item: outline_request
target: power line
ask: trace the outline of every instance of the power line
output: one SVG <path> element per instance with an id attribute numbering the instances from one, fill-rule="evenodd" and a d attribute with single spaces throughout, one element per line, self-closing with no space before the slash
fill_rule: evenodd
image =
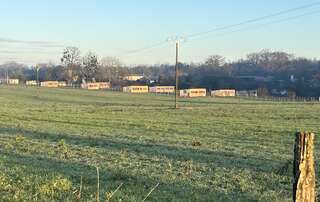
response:
<path id="1" fill-rule="evenodd" d="M 142 48 L 130 51 L 128 51 L 123 54 L 116 56 L 119 57 L 123 57 L 129 55 L 130 55 L 138 53 L 152 49 L 156 48 L 168 43 L 170 41 L 161 41 L 163 42 L 156 43 L 152 45 L 147 46 Z"/>
<path id="2" fill-rule="evenodd" d="M 285 14 L 314 7 L 315 6 L 320 5 L 320 1 L 316 1 L 316 2 L 297 7 L 281 11 L 268 15 L 267 15 L 260 17 L 251 19 L 241 22 L 225 26 L 215 28 L 207 31 L 186 35 L 183 39 L 187 40 L 191 39 L 212 33 L 216 32 L 230 29 L 234 27 L 238 27 L 244 25 L 253 23 L 266 20 L 272 18 L 284 15 Z M 149 50 L 159 47 L 171 42 L 173 40 L 165 40 L 142 48 L 126 52 L 117 56 L 118 57 L 122 57 L 130 55 L 135 54 Z M 285 19 L 283 19 L 279 21 L 275 21 L 272 23 L 263 24 L 266 25 L 273 24 L 301 17 L 308 15 L 314 14 L 314 12 L 310 13 L 308 13 L 297 16 L 295 16 Z M 232 33 L 236 32 L 243 31 L 243 29 L 239 30 L 237 30 L 230 32 Z M 205 37 L 208 38 L 210 37 Z"/>
<path id="3" fill-rule="evenodd" d="M 272 18 L 283 15 L 289 13 L 295 12 L 296 11 L 301 10 L 315 6 L 320 5 L 320 2 L 318 1 L 316 2 L 302 6 L 293 8 L 268 15 L 263 16 L 261 17 L 250 19 L 242 22 L 229 25 L 216 28 L 206 31 L 187 35 L 187 38 L 193 38 L 199 36 L 208 34 L 214 32 L 221 31 L 235 27 L 236 27 L 247 24 L 265 20 L 271 18 Z"/>
<path id="4" fill-rule="evenodd" d="M 222 37 L 226 35 L 243 31 L 252 30 L 254 28 L 264 27 L 270 25 L 277 24 L 279 23 L 288 21 L 311 15 L 318 14 L 320 13 L 320 10 L 316 10 L 316 11 L 309 12 L 298 15 L 292 16 L 290 17 L 277 20 L 274 20 L 267 23 L 260 24 L 247 28 L 238 29 L 214 35 L 215 36 L 210 36 L 199 38 L 197 39 L 206 39 L 214 37 Z M 194 40 L 196 40 L 195 38 Z"/>

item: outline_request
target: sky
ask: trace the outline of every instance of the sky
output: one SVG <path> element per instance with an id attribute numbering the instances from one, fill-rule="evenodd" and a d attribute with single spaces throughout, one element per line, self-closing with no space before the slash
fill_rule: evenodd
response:
<path id="1" fill-rule="evenodd" d="M 285 51 L 302 57 L 319 58 L 320 50 L 320 28 L 319 23 L 320 17 L 320 1 L 310 0 L 206 0 L 30 0 L 26 1 L 18 0 L 0 0 L 0 64 L 12 61 L 33 65 L 39 63 L 59 63 L 63 49 L 68 46 L 75 46 L 79 48 L 83 55 L 90 51 L 95 53 L 101 58 L 109 56 L 118 58 L 126 65 L 145 64 L 154 64 L 167 63 L 171 64 L 175 62 L 175 49 L 174 38 L 178 38 L 180 42 L 180 62 L 202 62 L 210 55 L 223 55 L 227 60 L 232 61 L 245 57 L 247 54 L 265 49 L 276 51 Z M 297 10 L 253 23 L 249 23 L 218 31 L 213 31 L 193 38 L 188 36 L 198 33 L 204 33 L 210 30 L 231 25 L 313 3 L 319 3 L 307 8 Z M 162 44 L 150 49 L 145 48 L 155 44 Z"/>

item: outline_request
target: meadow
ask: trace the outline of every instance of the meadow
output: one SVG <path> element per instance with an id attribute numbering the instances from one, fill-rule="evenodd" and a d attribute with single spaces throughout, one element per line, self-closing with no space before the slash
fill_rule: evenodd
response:
<path id="1" fill-rule="evenodd" d="M 320 134 L 320 103 L 308 103 L 257 101 L 236 98 L 232 99 L 212 98 L 180 99 L 180 109 L 173 110 L 174 100 L 173 96 L 137 95 L 105 91 L 90 91 L 78 89 L 52 89 L 29 87 L 0 86 L 0 201 L 95 201 L 97 181 L 96 167 L 100 168 L 100 201 L 142 201 L 154 186 L 154 190 L 145 201 L 292 201 L 292 166 L 294 135 L 296 131 L 305 130 Z M 319 143 L 316 139 L 316 166 L 319 171 Z M 123 185 L 113 194 L 120 184 Z"/>

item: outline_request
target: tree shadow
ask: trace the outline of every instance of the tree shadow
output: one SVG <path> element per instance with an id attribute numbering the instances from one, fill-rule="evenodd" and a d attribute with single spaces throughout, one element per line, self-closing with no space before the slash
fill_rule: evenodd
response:
<path id="1" fill-rule="evenodd" d="M 40 132 L 20 129 L 20 130 L 13 128 L 1 128 L 0 133 L 4 133 L 13 134 L 22 133 L 25 137 L 36 140 L 43 140 L 55 143 L 62 139 L 64 139 L 68 144 L 85 147 L 93 147 L 100 148 L 117 152 L 125 151 L 136 154 L 143 154 L 151 157 L 156 156 L 161 156 L 176 161 L 187 161 L 191 160 L 195 162 L 209 164 L 215 167 L 219 167 L 231 169 L 235 168 L 240 169 L 246 169 L 258 172 L 264 172 L 268 173 L 273 172 L 282 166 L 284 162 L 278 160 L 274 160 L 267 158 L 260 158 L 252 156 L 244 155 L 235 152 L 219 151 L 215 151 L 206 149 L 198 148 L 175 146 L 153 143 L 138 142 L 135 140 L 128 140 L 96 136 L 88 136 L 64 134 Z"/>
<path id="2" fill-rule="evenodd" d="M 48 103 L 63 104 L 82 105 L 88 106 L 88 105 L 100 107 L 154 107 L 158 108 L 163 107 L 167 107 L 171 104 L 168 102 L 168 104 L 151 104 L 143 101 L 135 103 L 129 102 L 128 103 L 124 102 L 123 103 L 116 101 L 118 102 L 104 101 L 91 100 L 85 101 L 75 100 L 71 100 L 52 98 L 42 97 L 40 96 L 37 101 L 45 102 Z M 164 101 L 162 102 L 166 102 L 168 101 Z M 107 97 L 106 100 L 108 99 Z"/>
<path id="3" fill-rule="evenodd" d="M 10 117 L 20 121 L 30 121 L 43 122 L 59 124 L 64 124 L 78 126 L 82 125 L 80 126 L 95 127 L 102 128 L 113 127 L 111 128 L 117 127 L 116 124 L 118 123 L 114 122 L 105 122 L 102 124 L 95 123 L 91 123 L 86 121 L 82 122 L 67 120 L 62 120 L 43 118 L 27 117 L 22 117 L 11 115 L 10 116 Z M 117 126 L 122 128 L 122 130 L 125 126 L 129 129 L 132 129 L 132 127 L 139 127 L 143 126 L 141 124 L 133 123 L 128 123 L 125 125 L 122 124 L 122 122 L 118 122 L 119 126 Z M 148 129 L 149 131 L 156 132 L 168 132 L 160 129 L 159 129 Z M 102 120 L 97 118 L 96 118 L 95 120 Z M 164 111 L 169 110 L 167 109 L 163 109 Z M 181 123 L 181 125 L 185 125 L 183 124 Z M 1 127 L 0 130 L 1 132 Z"/>
<path id="4" fill-rule="evenodd" d="M 241 101 L 234 100 L 232 101 L 218 101 L 214 100 L 210 101 L 204 100 L 179 100 L 180 103 L 184 103 L 189 105 L 196 104 L 202 104 L 198 106 L 200 106 L 207 105 L 205 106 L 223 105 L 233 105 L 237 106 L 242 105 L 248 106 L 246 105 L 253 105 L 253 103 L 256 107 L 258 105 L 261 106 L 271 105 L 274 103 L 268 102 L 253 102 L 255 101 L 250 102 L 241 100 Z"/>
<path id="5" fill-rule="evenodd" d="M 243 193 L 235 191 L 224 193 L 217 191 L 215 187 L 207 187 L 192 185 L 190 181 L 177 181 L 171 182 L 155 177 L 150 177 L 143 175 L 129 172 L 131 170 L 121 169 L 113 169 L 106 167 L 102 167 L 100 170 L 100 176 L 101 198 L 103 197 L 103 193 L 114 190 L 119 183 L 125 183 L 117 195 L 120 198 L 129 200 L 133 198 L 140 202 L 155 184 L 161 183 L 148 199 L 150 201 L 233 201 L 254 201 L 257 199 L 249 193 Z M 79 185 L 80 176 L 83 176 L 84 186 L 85 186 L 90 188 L 86 190 L 92 193 L 84 193 L 84 197 L 89 197 L 95 194 L 96 180 L 96 167 L 76 162 L 47 158 L 47 157 L 32 155 L 25 155 L 14 153 L 1 152 L 4 165 L 9 167 L 14 166 L 19 166 L 26 175 L 37 175 L 38 179 L 44 176 L 54 176 L 58 174 L 63 175 L 71 179 L 73 183 Z M 116 195 L 113 199 L 117 199 Z"/>

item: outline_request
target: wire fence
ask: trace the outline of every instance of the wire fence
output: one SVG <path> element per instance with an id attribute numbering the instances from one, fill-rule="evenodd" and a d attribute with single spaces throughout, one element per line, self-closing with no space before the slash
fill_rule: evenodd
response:
<path id="1" fill-rule="evenodd" d="M 320 97 L 298 97 L 300 96 L 292 97 L 277 97 L 273 96 L 257 97 L 244 97 L 238 96 L 238 98 L 250 100 L 264 101 L 281 102 L 309 102 L 320 103 Z"/>

